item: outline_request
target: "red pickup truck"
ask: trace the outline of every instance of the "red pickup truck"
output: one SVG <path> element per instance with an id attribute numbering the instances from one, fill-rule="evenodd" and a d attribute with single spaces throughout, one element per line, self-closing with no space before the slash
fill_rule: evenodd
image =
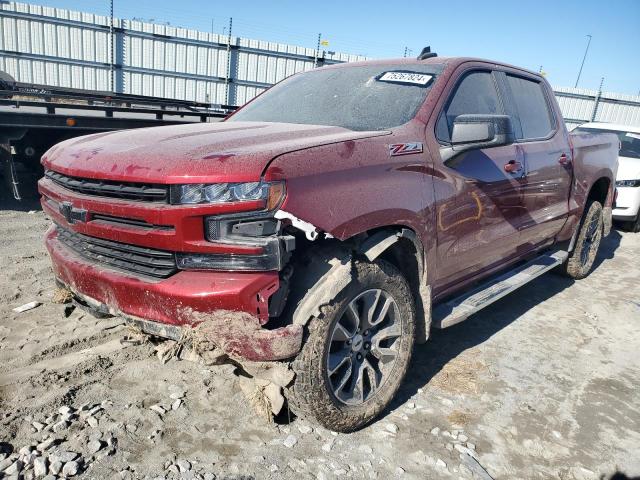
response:
<path id="1" fill-rule="evenodd" d="M 54 223 L 45 238 L 58 282 L 73 292 L 75 300 L 97 314 L 119 314 L 146 332 L 175 339 L 211 313 L 228 320 L 211 336 L 230 356 L 243 361 L 282 361 L 296 374 L 284 392 L 293 410 L 334 430 L 351 431 L 371 421 L 388 405 L 407 371 L 414 343 L 427 341 L 431 329 L 454 325 L 553 267 L 578 280 L 590 272 L 602 237 L 610 231 L 619 140 L 612 134 L 568 134 L 549 84 L 540 75 L 509 65 L 469 58 L 441 58 L 427 51 L 417 59 L 373 61 L 332 66 L 294 75 L 267 90 L 223 122 L 104 133 L 66 140 L 48 151 L 42 159 L 46 174 L 39 184 L 43 208 Z"/>

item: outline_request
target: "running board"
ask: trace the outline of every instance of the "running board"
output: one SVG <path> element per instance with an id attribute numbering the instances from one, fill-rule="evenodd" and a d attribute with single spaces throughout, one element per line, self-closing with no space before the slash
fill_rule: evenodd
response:
<path id="1" fill-rule="evenodd" d="M 473 314 L 533 280 L 539 276 L 557 266 L 561 265 L 568 258 L 568 252 L 560 250 L 553 253 L 542 255 L 481 285 L 466 293 L 436 306 L 433 311 L 433 328 L 444 328 L 454 325 L 463 321 Z"/>

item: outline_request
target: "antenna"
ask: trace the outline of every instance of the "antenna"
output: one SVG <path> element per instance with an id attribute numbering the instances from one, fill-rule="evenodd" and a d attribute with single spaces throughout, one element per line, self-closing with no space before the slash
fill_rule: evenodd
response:
<path id="1" fill-rule="evenodd" d="M 429 46 L 425 46 L 427 47 L 424 47 L 420 54 L 417 58 L 419 60 L 423 60 L 434 57 L 437 57 L 437 53 L 433 52 L 431 52 L 431 47 Z"/>

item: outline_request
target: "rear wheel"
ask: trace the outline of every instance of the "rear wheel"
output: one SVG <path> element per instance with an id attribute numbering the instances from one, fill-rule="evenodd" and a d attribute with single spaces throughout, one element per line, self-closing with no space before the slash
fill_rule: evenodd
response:
<path id="1" fill-rule="evenodd" d="M 415 335 L 414 303 L 407 282 L 392 264 L 382 261 L 371 263 L 356 261 L 354 271 L 354 279 L 330 303 L 322 308 L 320 316 L 309 321 L 306 341 L 300 353 L 293 363 L 296 378 L 288 393 L 290 405 L 298 415 L 313 418 L 322 425 L 332 430 L 347 432 L 361 428 L 381 413 L 395 395 L 405 375 L 410 361 Z"/>
<path id="2" fill-rule="evenodd" d="M 579 279 L 586 277 L 590 272 L 592 268 L 601 242 L 603 231 L 603 212 L 602 205 L 596 201 L 592 201 L 587 206 L 581 222 L 576 243 L 565 265 L 565 272 L 570 278 Z"/>

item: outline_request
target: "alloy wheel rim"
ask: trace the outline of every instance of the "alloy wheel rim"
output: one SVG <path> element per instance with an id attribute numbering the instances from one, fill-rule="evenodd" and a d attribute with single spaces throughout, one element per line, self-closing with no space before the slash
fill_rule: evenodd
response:
<path id="1" fill-rule="evenodd" d="M 581 262 L 583 266 L 587 266 L 593 259 L 593 251 L 599 247 L 599 227 L 600 224 L 598 216 L 594 216 L 591 220 L 587 228 L 584 239 L 584 244 L 581 253 Z"/>
<path id="2" fill-rule="evenodd" d="M 402 329 L 398 305 L 390 294 L 380 289 L 370 289 L 359 294 L 350 302 L 342 315 L 335 324 L 332 331 L 326 360 L 326 370 L 332 392 L 335 398 L 342 403 L 349 405 L 361 405 L 373 398 L 390 376 L 398 356 Z"/>

